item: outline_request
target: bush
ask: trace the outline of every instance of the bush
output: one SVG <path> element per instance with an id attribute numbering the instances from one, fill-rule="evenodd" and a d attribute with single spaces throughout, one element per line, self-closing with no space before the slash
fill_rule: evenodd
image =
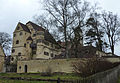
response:
<path id="1" fill-rule="evenodd" d="M 83 77 L 87 77 L 96 73 L 104 71 L 112 68 L 120 64 L 118 63 L 112 63 L 105 60 L 101 58 L 96 57 L 92 57 L 94 58 L 83 59 L 76 62 L 74 62 L 72 66 L 73 66 L 73 70 L 75 74 L 76 73 L 78 75 L 82 76 Z"/>

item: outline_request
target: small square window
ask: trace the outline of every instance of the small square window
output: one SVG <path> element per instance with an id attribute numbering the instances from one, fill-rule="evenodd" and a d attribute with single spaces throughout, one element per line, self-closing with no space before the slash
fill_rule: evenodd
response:
<path id="1" fill-rule="evenodd" d="M 16 52 L 15 51 L 15 49 L 12 49 L 12 53 Z"/>

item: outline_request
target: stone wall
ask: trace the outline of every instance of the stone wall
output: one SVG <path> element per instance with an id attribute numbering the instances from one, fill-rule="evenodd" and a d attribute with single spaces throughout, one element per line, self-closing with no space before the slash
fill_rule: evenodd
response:
<path id="1" fill-rule="evenodd" d="M 24 73 L 25 71 L 25 65 L 27 65 L 27 71 L 28 73 L 32 73 L 47 72 L 49 69 L 53 72 L 59 72 L 72 73 L 73 71 L 72 63 L 78 61 L 79 60 L 83 60 L 81 59 L 67 59 L 69 60 L 65 59 L 52 59 L 50 60 L 34 60 L 22 61 L 18 61 L 17 66 L 17 73 Z M 113 62 L 119 62 L 120 60 L 119 58 L 107 58 L 108 61 Z"/>
<path id="2" fill-rule="evenodd" d="M 25 65 L 27 65 L 27 72 L 30 73 L 45 72 L 47 72 L 49 69 L 53 72 L 62 72 L 71 73 L 73 71 L 72 68 L 73 70 L 72 66 L 72 62 L 74 62 L 78 59 L 68 59 L 70 60 L 64 59 L 56 59 L 52 60 L 37 60 L 23 61 L 18 61 L 17 68 L 17 73 L 24 73 L 25 71 Z"/>

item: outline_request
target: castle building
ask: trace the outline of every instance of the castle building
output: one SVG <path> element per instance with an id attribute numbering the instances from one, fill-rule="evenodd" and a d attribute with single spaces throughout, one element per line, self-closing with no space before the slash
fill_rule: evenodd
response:
<path id="1" fill-rule="evenodd" d="M 29 21 L 28 23 L 24 24 L 20 22 L 18 24 L 14 32 L 13 33 L 13 43 L 11 57 L 11 63 L 12 63 L 16 64 L 18 60 L 28 60 L 35 59 L 33 60 L 40 59 L 51 59 L 60 54 L 61 53 L 59 44 L 57 43 L 53 37 L 49 32 L 49 31 L 34 23 Z"/>

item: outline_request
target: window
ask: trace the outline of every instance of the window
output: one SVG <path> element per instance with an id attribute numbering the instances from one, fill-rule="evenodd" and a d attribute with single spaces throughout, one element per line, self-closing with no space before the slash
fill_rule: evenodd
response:
<path id="1" fill-rule="evenodd" d="M 18 26 L 17 29 L 18 30 L 21 28 Z"/>
<path id="2" fill-rule="evenodd" d="M 14 37 L 16 37 L 16 34 L 14 34 Z"/>
<path id="3" fill-rule="evenodd" d="M 18 41 L 17 39 L 16 44 L 19 44 L 19 40 Z"/>
<path id="4" fill-rule="evenodd" d="M 51 57 L 53 57 L 53 53 L 51 53 Z"/>
<path id="5" fill-rule="evenodd" d="M 12 49 L 12 53 L 16 52 L 15 51 L 15 49 Z"/>
<path id="6" fill-rule="evenodd" d="M 19 66 L 19 69 L 21 69 L 21 66 Z"/>
<path id="7" fill-rule="evenodd" d="M 26 47 L 26 43 L 25 42 L 24 47 Z"/>
<path id="8" fill-rule="evenodd" d="M 49 53 L 48 52 L 44 52 L 44 56 L 45 55 L 49 56 Z"/>
<path id="9" fill-rule="evenodd" d="M 20 36 L 21 35 L 24 33 L 20 32 Z"/>
<path id="10" fill-rule="evenodd" d="M 37 36 L 35 35 L 37 34 L 33 34 L 33 37 Z"/>
<path id="11" fill-rule="evenodd" d="M 19 51 L 18 56 L 21 56 L 21 53 Z"/>
<path id="12" fill-rule="evenodd" d="M 15 58 L 11 57 L 11 61 L 15 60 L 13 59 Z"/>

